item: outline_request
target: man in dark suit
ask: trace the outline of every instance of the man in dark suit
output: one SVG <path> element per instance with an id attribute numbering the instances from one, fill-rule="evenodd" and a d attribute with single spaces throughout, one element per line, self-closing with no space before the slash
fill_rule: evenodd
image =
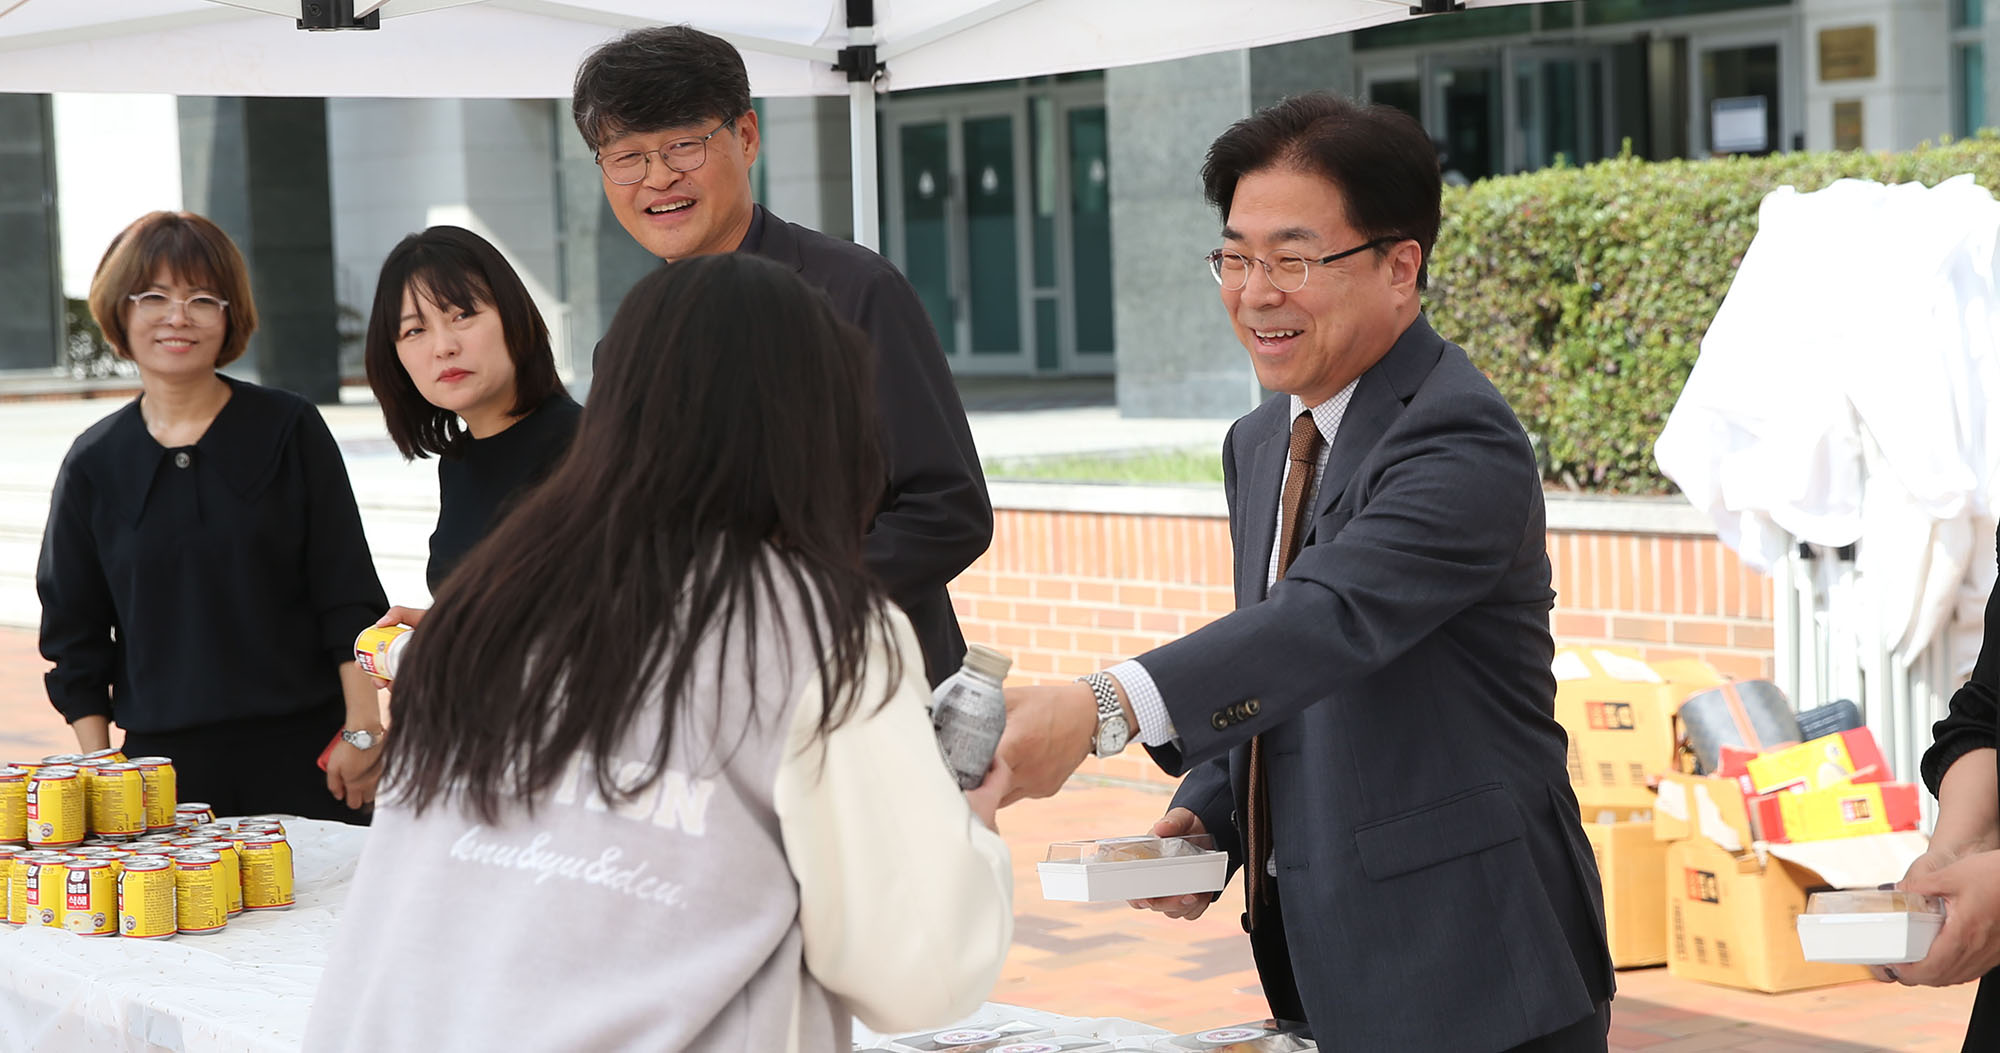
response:
<path id="1" fill-rule="evenodd" d="M 753 201 L 749 174 L 761 144 L 745 64 L 732 44 L 684 25 L 632 31 L 590 53 L 577 72 L 572 117 L 595 153 L 607 202 L 622 226 L 646 249 L 667 262 L 697 255 L 735 251 L 755 252 L 785 263 L 827 294 L 837 314 L 868 333 L 877 352 L 877 393 L 889 479 L 866 541 L 866 561 L 915 627 L 932 685 L 957 670 L 966 649 L 945 586 L 987 550 L 994 521 L 974 443 L 934 329 L 913 288 L 890 262 L 869 249 L 784 221 Z"/>
<path id="2" fill-rule="evenodd" d="M 1222 247 L 1209 257 L 1227 309 L 1263 386 L 1279 394 L 1233 425 L 1223 449 L 1239 609 L 1195 633 L 1070 686 L 1013 690 L 1003 750 L 1022 794 L 1051 795 L 1088 752 L 1109 755 L 1137 736 L 1167 772 L 1187 775 L 1155 834 L 1210 834 L 1246 877 L 1245 925 L 1274 1016 L 1306 1020 L 1325 1049 L 1421 1051 L 1605 1050 L 1612 982 L 1597 873 L 1566 776 L 1566 736 L 1553 718 L 1551 585 L 1540 482 L 1527 437 L 1511 410 L 1461 349 L 1434 333 L 1419 310 L 1428 257 L 1439 227 L 1440 176 L 1432 143 L 1415 123 L 1394 109 L 1308 94 L 1243 119 L 1213 143 L 1203 173 L 1206 195 L 1223 215 Z M 1135 903 L 1181 918 L 1198 915 L 1214 897 L 1206 894 Z"/>

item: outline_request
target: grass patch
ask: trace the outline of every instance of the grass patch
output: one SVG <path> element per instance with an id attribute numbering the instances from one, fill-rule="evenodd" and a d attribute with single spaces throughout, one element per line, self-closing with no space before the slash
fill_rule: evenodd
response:
<path id="1" fill-rule="evenodd" d="M 989 459 L 983 463 L 987 479 L 1038 481 L 1062 481 L 1119 484 L 1221 484 L 1222 468 L 1219 452 L 1206 446 L 1185 448 L 1016 458 Z"/>

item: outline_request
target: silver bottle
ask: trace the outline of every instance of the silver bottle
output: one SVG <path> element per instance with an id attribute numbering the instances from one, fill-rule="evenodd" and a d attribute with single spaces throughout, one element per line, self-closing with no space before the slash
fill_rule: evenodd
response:
<path id="1" fill-rule="evenodd" d="M 1006 708 L 1002 685 L 1012 659 L 990 648 L 972 644 L 968 649 L 962 668 L 935 688 L 931 716 L 940 751 L 961 789 L 978 787 L 990 766 L 1006 724 Z"/>

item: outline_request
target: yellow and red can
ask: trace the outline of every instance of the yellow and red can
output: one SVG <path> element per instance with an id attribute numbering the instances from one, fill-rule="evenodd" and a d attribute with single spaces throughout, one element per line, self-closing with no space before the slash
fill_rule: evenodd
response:
<path id="1" fill-rule="evenodd" d="M 127 763 L 108 763 L 99 765 L 87 783 L 89 798 L 88 812 L 92 831 L 99 836 L 112 840 L 129 840 L 145 834 L 148 826 L 144 779 L 139 766 Z"/>
<path id="2" fill-rule="evenodd" d="M 144 783 L 148 831 L 174 830 L 177 801 L 177 775 L 170 758 L 155 756 L 133 758 L 130 762 L 139 768 Z"/>
<path id="3" fill-rule="evenodd" d="M 223 876 L 221 880 L 228 900 L 228 913 L 232 916 L 241 914 L 245 909 L 240 851 L 232 841 L 218 838 L 205 843 L 204 849 L 215 852 L 221 859 L 223 866 Z"/>
<path id="4" fill-rule="evenodd" d="M 172 859 L 158 855 L 135 855 L 126 859 L 124 868 L 118 880 L 119 935 L 141 939 L 162 939 L 174 936 L 178 928 L 176 865 Z"/>
<path id="5" fill-rule="evenodd" d="M 395 625 L 391 626 L 372 626 L 363 630 L 357 637 L 354 646 L 355 660 L 361 671 L 385 681 L 394 680 L 410 639 L 411 627 Z"/>
<path id="6" fill-rule="evenodd" d="M 190 850 L 175 853 L 171 856 L 175 869 L 177 931 L 184 934 L 206 934 L 220 931 L 226 926 L 228 918 L 226 893 L 222 884 L 223 873 L 220 857 L 213 852 Z"/>
<path id="7" fill-rule="evenodd" d="M 27 840 L 26 799 L 29 775 L 28 771 L 17 766 L 0 766 L 0 844 L 9 845 L 25 844 Z"/>
<path id="8" fill-rule="evenodd" d="M 113 763 L 126 763 L 127 759 L 120 749 L 112 747 L 81 754 L 80 760 L 84 762 Z"/>
<path id="9" fill-rule="evenodd" d="M 0 845 L 0 924 L 21 924 L 13 920 L 12 909 L 14 874 L 16 863 L 15 857 L 26 850 L 20 846 Z"/>
<path id="10" fill-rule="evenodd" d="M 245 907 L 250 910 L 284 909 L 293 906 L 295 899 L 293 857 L 291 847 L 284 838 L 261 836 L 247 839 L 241 843 L 241 867 Z"/>
<path id="11" fill-rule="evenodd" d="M 110 860 L 98 858 L 71 859 L 65 866 L 62 926 L 65 930 L 81 935 L 109 936 L 117 934 L 118 922 L 116 891 L 116 874 Z"/>
<path id="12" fill-rule="evenodd" d="M 40 769 L 31 776 L 26 794 L 25 807 L 28 844 L 43 848 L 62 847 L 80 844 L 85 839 L 85 790 L 77 770 L 73 767 L 49 766 Z"/>
<path id="13" fill-rule="evenodd" d="M 193 826 L 215 822 L 215 813 L 208 803 L 194 802 L 178 803 L 175 808 L 176 825 Z"/>
<path id="14" fill-rule="evenodd" d="M 26 906 L 26 881 L 25 858 L 30 852 L 14 848 L 12 856 L 4 860 L 8 881 L 8 897 L 4 913 L 7 924 L 19 926 L 27 924 L 29 916 Z"/>
<path id="15" fill-rule="evenodd" d="M 40 763 L 44 766 L 73 766 L 83 759 L 82 754 L 56 754 L 43 757 Z"/>
<path id="16" fill-rule="evenodd" d="M 18 855 L 17 879 L 23 882 L 24 923 L 58 928 L 62 926 L 63 887 L 69 858 L 61 852 L 38 851 Z"/>

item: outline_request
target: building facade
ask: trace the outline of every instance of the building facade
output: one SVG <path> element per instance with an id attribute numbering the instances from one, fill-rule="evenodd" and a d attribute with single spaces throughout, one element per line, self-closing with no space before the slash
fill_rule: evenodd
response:
<path id="1" fill-rule="evenodd" d="M 1216 219 L 1200 200 L 1197 173 L 1209 140 L 1236 118 L 1289 94 L 1323 88 L 1401 107 L 1419 118 L 1439 145 L 1446 170 L 1466 180 L 1630 153 L 1648 159 L 1845 148 L 1896 150 L 1982 127 L 2000 107 L 1983 62 L 2000 24 L 2000 0 L 1568 0 L 1450 14 L 1315 40 L 1108 71 L 897 93 L 892 66 L 879 113 L 882 249 L 916 285 L 955 372 L 969 376 L 1115 376 L 1119 408 L 1130 416 L 1236 416 L 1262 395 L 1216 304 L 1201 256 L 1214 245 Z M 260 294 L 284 298 L 281 325 L 255 351 L 259 369 L 322 397 L 338 375 L 358 376 L 358 336 L 380 260 L 403 234 L 443 221 L 468 226 L 493 239 L 516 265 L 550 322 L 565 369 L 587 388 L 590 350 L 624 292 L 652 263 L 613 221 L 563 103 L 539 100 L 182 100 L 178 103 L 181 204 L 216 215 L 249 251 Z M 64 272 L 101 252 L 102 231 L 73 234 L 52 203 L 85 183 L 61 158 L 101 156 L 130 134 L 101 116 L 70 123 L 45 98 L 0 96 L 0 237 L 9 306 L 0 325 L 0 368 L 30 376 L 64 364 Z M 851 180 L 844 99 L 761 100 L 765 147 L 756 172 L 758 197 L 784 217 L 846 236 Z M 56 149 L 69 136 L 103 136 L 104 147 Z M 324 162 L 303 139 L 324 138 Z"/>

